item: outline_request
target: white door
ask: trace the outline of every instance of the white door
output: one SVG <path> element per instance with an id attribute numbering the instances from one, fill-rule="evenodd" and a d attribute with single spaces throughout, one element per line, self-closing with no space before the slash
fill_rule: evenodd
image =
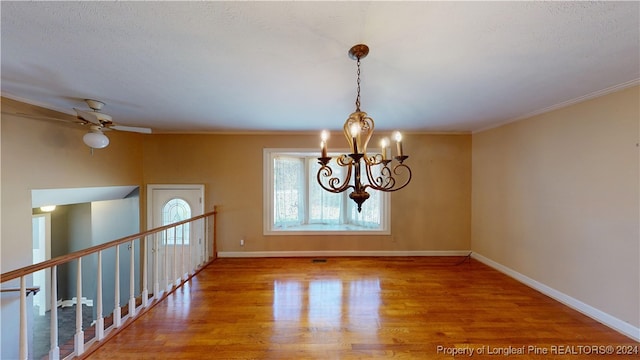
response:
<path id="1" fill-rule="evenodd" d="M 198 265 L 204 261 L 204 246 L 203 242 L 204 222 L 199 221 L 159 233 L 153 240 L 148 252 L 148 262 L 149 270 L 148 284 L 155 290 L 157 285 L 160 289 L 169 288 L 191 272 Z M 203 214 L 204 210 L 204 185 L 147 185 L 148 219 L 147 223 L 149 229 L 155 228 L 173 223 Z"/>
<path id="2" fill-rule="evenodd" d="M 49 213 L 32 215 L 33 256 L 32 260 L 34 264 L 42 262 L 51 258 L 50 246 L 51 240 L 51 222 Z M 49 299 L 50 289 L 50 270 L 46 269 L 33 273 L 33 287 L 40 287 L 40 291 L 35 295 L 33 304 L 37 314 L 41 316 L 45 315 L 45 311 L 50 310 L 50 303 Z"/>

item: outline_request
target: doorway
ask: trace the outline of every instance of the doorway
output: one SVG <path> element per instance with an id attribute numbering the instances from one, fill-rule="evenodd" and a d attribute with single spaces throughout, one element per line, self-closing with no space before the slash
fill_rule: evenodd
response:
<path id="1" fill-rule="evenodd" d="M 35 264 L 51 259 L 51 213 L 45 213 L 32 215 L 32 228 L 33 246 L 32 263 Z M 40 291 L 34 295 L 33 303 L 35 314 L 42 316 L 51 309 L 49 298 L 51 283 L 50 268 L 33 273 L 33 287 L 40 287 Z"/>
<path id="2" fill-rule="evenodd" d="M 148 262 L 150 267 L 148 283 L 154 286 L 154 293 L 157 285 L 161 288 L 169 288 L 174 282 L 178 281 L 204 260 L 203 228 L 194 224 L 185 224 L 183 225 L 157 234 L 150 243 L 147 250 Z M 151 229 L 181 221 L 204 213 L 204 185 L 182 184 L 184 185 L 147 185 L 147 228 Z M 154 271 L 158 272 L 154 279 Z"/>

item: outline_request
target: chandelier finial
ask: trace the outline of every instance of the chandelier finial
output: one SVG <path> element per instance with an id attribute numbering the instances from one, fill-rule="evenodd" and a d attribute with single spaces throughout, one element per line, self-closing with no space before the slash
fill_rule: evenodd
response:
<path id="1" fill-rule="evenodd" d="M 367 56 L 369 52 L 369 48 L 367 45 L 363 44 L 357 44 L 352 47 L 349 51 L 349 57 L 354 60 L 362 59 L 366 57 Z"/>

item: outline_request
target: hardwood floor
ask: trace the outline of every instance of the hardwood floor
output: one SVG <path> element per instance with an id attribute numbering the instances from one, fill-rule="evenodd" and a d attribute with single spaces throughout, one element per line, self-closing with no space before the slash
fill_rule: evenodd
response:
<path id="1" fill-rule="evenodd" d="M 352 359 L 387 358 L 410 359 L 451 359 L 453 348 L 460 352 L 456 357 L 488 358 L 549 359 L 598 359 L 613 346 L 614 359 L 639 359 L 639 355 L 615 355 L 619 351 L 639 351 L 640 344 L 474 260 L 463 262 L 463 257 L 387 258 L 327 258 L 325 263 L 309 258 L 247 259 L 218 259 L 190 281 L 91 354 L 89 359 Z"/>

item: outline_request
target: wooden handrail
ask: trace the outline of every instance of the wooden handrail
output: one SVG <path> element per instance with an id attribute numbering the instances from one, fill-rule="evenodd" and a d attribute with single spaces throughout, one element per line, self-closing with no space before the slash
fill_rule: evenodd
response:
<path id="1" fill-rule="evenodd" d="M 59 265 L 106 249 L 160 232 L 164 230 L 211 216 L 217 213 L 215 205 L 214 210 L 192 218 L 142 232 L 88 248 L 74 252 L 35 264 L 0 274 L 0 281 L 4 282 L 25 276 L 31 273 Z"/>

